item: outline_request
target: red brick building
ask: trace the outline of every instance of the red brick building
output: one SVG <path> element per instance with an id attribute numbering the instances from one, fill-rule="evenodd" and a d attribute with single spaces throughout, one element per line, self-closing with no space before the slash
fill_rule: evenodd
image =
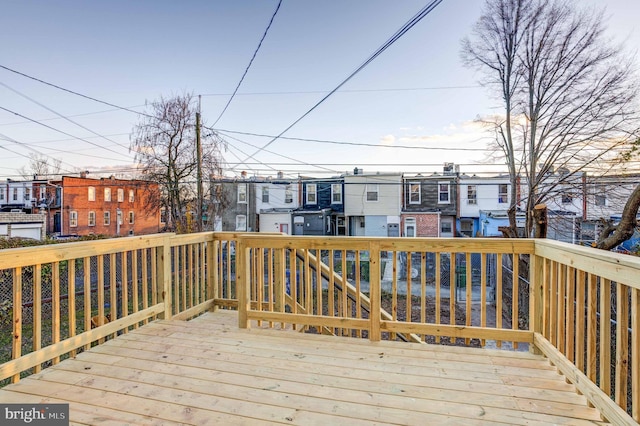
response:
<path id="1" fill-rule="evenodd" d="M 440 237 L 440 213 L 436 212 L 413 212 L 411 213 L 402 213 L 401 218 L 402 236 L 409 237 Z"/>
<path id="2" fill-rule="evenodd" d="M 146 202 L 150 191 L 157 191 L 158 185 L 152 182 L 137 180 L 126 180 L 111 178 L 92 179 L 83 177 L 72 177 L 64 176 L 61 181 L 53 182 L 51 186 L 57 186 L 55 206 L 48 213 L 53 218 L 54 232 L 64 235 L 82 235 L 99 234 L 113 236 L 122 236 L 157 233 L 160 229 L 160 207 L 151 213 L 146 208 Z"/>

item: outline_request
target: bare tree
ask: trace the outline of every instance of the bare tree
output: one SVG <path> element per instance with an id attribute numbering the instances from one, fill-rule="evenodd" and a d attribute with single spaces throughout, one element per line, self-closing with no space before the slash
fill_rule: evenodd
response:
<path id="1" fill-rule="evenodd" d="M 504 115 L 493 120 L 496 141 L 506 160 L 511 177 L 510 236 L 517 237 L 515 215 L 519 203 L 524 202 L 526 217 L 525 236 L 536 235 L 537 222 L 533 217 L 534 207 L 541 204 L 575 180 L 576 176 L 588 171 L 591 175 L 608 171 L 618 158 L 621 151 L 629 148 L 637 135 L 638 123 L 638 87 L 631 64 L 619 47 L 614 47 L 605 39 L 602 12 L 594 10 L 578 10 L 573 1 L 533 0 L 487 0 L 483 14 L 476 24 L 471 37 L 463 39 L 462 56 L 465 64 L 482 72 L 484 84 L 499 96 L 504 108 Z M 524 177 L 522 183 L 524 200 L 517 199 L 516 180 L 521 173 Z"/>
<path id="2" fill-rule="evenodd" d="M 61 160 L 43 155 L 44 154 L 30 153 L 29 156 L 29 164 L 20 168 L 19 171 L 23 178 L 29 179 L 35 176 L 35 178 L 40 179 L 44 178 L 51 179 L 59 178 L 61 170 Z"/>
<path id="3" fill-rule="evenodd" d="M 131 137 L 131 146 L 143 178 L 159 183 L 159 192 L 149 195 L 148 209 L 165 208 L 167 228 L 181 233 L 197 230 L 199 221 L 195 216 L 198 212 L 197 187 L 198 168 L 196 134 L 196 112 L 193 94 L 163 98 L 150 104 L 151 111 L 143 117 L 133 130 Z M 219 162 L 222 142 L 213 132 L 202 136 L 202 176 L 220 175 L 221 171 Z M 203 191 L 205 195 L 211 191 Z"/>

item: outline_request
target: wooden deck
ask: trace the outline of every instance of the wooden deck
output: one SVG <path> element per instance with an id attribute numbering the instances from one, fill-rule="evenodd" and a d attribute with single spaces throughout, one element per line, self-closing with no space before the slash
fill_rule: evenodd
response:
<path id="1" fill-rule="evenodd" d="M 192 321 L 156 321 L 114 339 L 0 390 L 0 402 L 69 402 L 72 424 L 275 424 L 453 424 L 600 424 L 600 414 L 543 358 L 528 353 L 383 341 L 379 342 L 285 331 L 259 329 L 243 330 L 237 328 L 237 314 L 231 310 L 205 314 Z"/>

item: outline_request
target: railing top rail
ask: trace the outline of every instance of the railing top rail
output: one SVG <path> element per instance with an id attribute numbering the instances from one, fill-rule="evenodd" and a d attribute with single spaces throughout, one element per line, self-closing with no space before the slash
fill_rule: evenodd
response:
<path id="1" fill-rule="evenodd" d="M 0 269 L 6 269 L 55 262 L 80 258 L 121 252 L 125 250 L 133 250 L 163 246 L 167 238 L 171 238 L 174 234 L 167 233 L 142 236 L 138 236 L 66 243 L 0 250 Z"/>
<path id="2" fill-rule="evenodd" d="M 535 241 L 535 254 L 544 258 L 564 264 L 592 274 L 624 284 L 640 290 L 640 258 L 638 257 L 621 254 L 552 240 L 543 239 Z"/>
<path id="3" fill-rule="evenodd" d="M 507 253 L 530 254 L 534 253 L 534 240 L 530 239 L 455 238 L 408 238 L 336 236 L 295 236 L 279 234 L 237 234 L 236 238 L 242 241 L 247 247 L 264 248 L 281 248 L 300 249 L 307 248 L 349 250 L 369 250 L 372 242 L 379 245 L 380 250 L 391 251 L 438 252 Z"/>

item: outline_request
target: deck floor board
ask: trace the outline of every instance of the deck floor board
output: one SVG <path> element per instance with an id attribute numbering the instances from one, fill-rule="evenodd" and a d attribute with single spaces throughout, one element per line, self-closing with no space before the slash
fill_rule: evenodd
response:
<path id="1" fill-rule="evenodd" d="M 0 390 L 0 402 L 70 402 L 72 423 L 83 424 L 315 424 L 530 424 L 602 424 L 600 415 L 544 358 L 528 353 L 437 345 L 425 345 L 328 336 L 264 329 L 257 326 L 248 330 L 238 329 L 236 312 L 220 310 L 189 321 L 157 321 L 118 337 Z"/>

